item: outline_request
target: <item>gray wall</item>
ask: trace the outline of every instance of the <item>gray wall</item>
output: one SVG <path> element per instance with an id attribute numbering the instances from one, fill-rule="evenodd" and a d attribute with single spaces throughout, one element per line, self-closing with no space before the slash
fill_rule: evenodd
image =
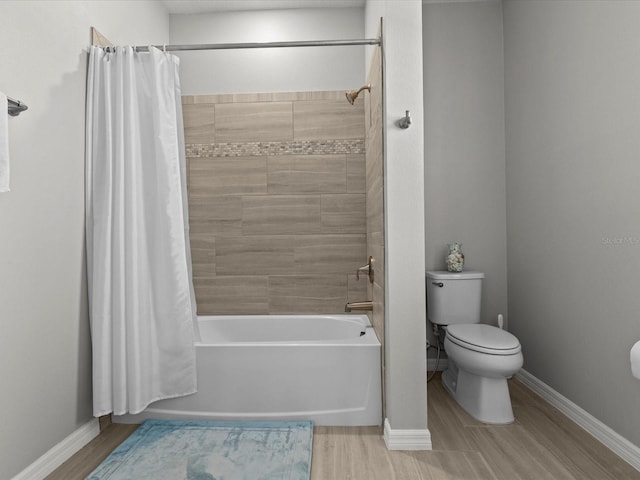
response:
<path id="1" fill-rule="evenodd" d="M 0 9 L 0 88 L 5 94 L 24 101 L 30 109 L 18 117 L 9 119 L 11 167 L 11 192 L 0 194 L 0 377 L 2 384 L 0 402 L 0 478 L 11 478 L 91 418 L 91 365 L 84 254 L 84 131 L 87 46 L 90 42 L 90 26 L 94 26 L 114 42 L 127 43 L 167 42 L 169 33 L 168 14 L 155 2 L 100 1 L 46 2 L 1 1 Z"/>
<path id="2" fill-rule="evenodd" d="M 427 270 L 446 270 L 447 243 L 462 242 L 465 256 L 465 270 L 485 271 L 482 322 L 496 324 L 497 313 L 502 313 L 507 321 L 506 217 L 503 58 L 502 29 L 502 4 L 498 1 L 464 3 L 428 3 L 423 6 L 424 97 L 425 107 L 425 255 Z"/>
<path id="3" fill-rule="evenodd" d="M 508 257 L 510 327 L 523 344 L 525 369 L 631 441 L 640 446 L 640 382 L 632 378 L 629 366 L 629 349 L 640 337 L 640 192 L 640 63 L 639 46 L 640 3 L 625 1 L 505 1 L 504 2 Z"/>
<path id="4" fill-rule="evenodd" d="M 180 53 L 182 92 L 186 95 L 331 90 L 350 90 L 359 87 L 365 80 L 364 46 L 323 48 L 314 47 L 187 52 Z M 362 38 L 364 30 L 363 8 L 327 8 L 323 9 L 304 9 L 222 12 L 194 15 L 171 15 L 171 43 L 178 44 L 264 42 L 310 40 L 329 40 Z"/>

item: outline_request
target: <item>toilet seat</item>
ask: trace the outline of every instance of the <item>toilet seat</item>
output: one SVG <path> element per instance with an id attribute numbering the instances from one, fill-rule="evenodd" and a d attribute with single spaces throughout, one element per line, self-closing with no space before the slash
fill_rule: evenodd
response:
<path id="1" fill-rule="evenodd" d="M 506 331 L 490 325 L 482 324 L 454 324 L 447 327 L 447 336 L 451 342 L 463 348 L 481 353 L 493 355 L 514 355 L 521 352 L 521 346 L 517 337 Z"/>

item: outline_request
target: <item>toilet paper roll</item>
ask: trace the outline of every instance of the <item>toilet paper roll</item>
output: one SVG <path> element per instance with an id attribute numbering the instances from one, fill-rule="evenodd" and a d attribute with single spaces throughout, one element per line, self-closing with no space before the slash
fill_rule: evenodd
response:
<path id="1" fill-rule="evenodd" d="M 633 345 L 633 346 L 630 352 L 630 358 L 632 374 L 635 378 L 640 379 L 640 340 Z"/>

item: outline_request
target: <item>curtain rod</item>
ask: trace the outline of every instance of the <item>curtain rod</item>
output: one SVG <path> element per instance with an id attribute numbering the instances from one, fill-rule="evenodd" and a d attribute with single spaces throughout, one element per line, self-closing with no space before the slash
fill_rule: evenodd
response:
<path id="1" fill-rule="evenodd" d="M 7 97 L 8 105 L 8 114 L 12 116 L 17 116 L 22 112 L 28 109 L 27 105 L 26 105 L 20 101 Z"/>
<path id="2" fill-rule="evenodd" d="M 268 48 L 295 47 L 341 46 L 381 45 L 381 38 L 375 38 L 373 39 L 335 40 L 309 41 L 272 42 L 258 43 L 240 43 L 218 44 L 169 45 L 154 45 L 152 46 L 165 51 L 180 51 L 213 50 L 243 49 Z M 148 51 L 149 46 L 138 46 L 133 48 L 137 51 Z M 114 47 L 101 47 L 108 49 Z"/>

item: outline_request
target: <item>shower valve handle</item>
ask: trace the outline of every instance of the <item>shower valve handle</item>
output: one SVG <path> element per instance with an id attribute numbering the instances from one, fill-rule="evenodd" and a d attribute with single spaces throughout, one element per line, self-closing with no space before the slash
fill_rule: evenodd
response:
<path id="1" fill-rule="evenodd" d="M 374 284 L 374 265 L 375 259 L 371 256 L 369 256 L 367 264 L 363 266 L 358 268 L 356 271 L 356 279 L 359 280 L 360 276 L 360 272 L 366 272 L 366 273 L 369 277 L 370 283 Z"/>

